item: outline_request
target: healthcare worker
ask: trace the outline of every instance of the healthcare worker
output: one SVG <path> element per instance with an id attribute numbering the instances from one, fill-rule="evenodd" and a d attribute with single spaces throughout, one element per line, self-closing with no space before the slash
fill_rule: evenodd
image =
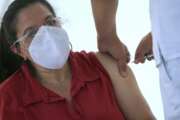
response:
<path id="1" fill-rule="evenodd" d="M 156 61 L 156 65 L 159 70 L 160 87 L 163 103 L 165 118 L 165 120 L 180 120 L 180 1 L 178 0 L 150 0 L 150 10 L 152 29 L 152 33 L 150 33 L 144 37 L 137 48 L 135 58 L 135 63 L 144 63 L 145 59 L 144 59 L 146 55 L 152 54 L 152 50 L 153 48 L 153 53 Z"/>

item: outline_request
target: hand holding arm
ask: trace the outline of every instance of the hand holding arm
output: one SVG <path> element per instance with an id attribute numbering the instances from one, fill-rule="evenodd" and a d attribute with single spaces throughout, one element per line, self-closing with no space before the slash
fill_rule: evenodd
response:
<path id="1" fill-rule="evenodd" d="M 109 54 L 118 61 L 119 70 L 121 74 L 121 75 L 126 76 L 126 70 L 127 66 L 126 65 L 130 60 L 130 56 L 127 48 L 120 40 L 117 35 L 116 30 L 116 15 L 118 3 L 118 0 L 91 0 L 93 13 L 96 27 L 97 33 L 98 43 L 98 47 L 101 53 L 102 52 L 107 53 Z"/>

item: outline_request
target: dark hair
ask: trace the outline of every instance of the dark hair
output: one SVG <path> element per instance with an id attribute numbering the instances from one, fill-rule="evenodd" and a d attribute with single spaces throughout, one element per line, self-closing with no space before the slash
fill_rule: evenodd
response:
<path id="1" fill-rule="evenodd" d="M 11 51 L 10 46 L 14 43 L 17 38 L 16 35 L 16 31 L 14 27 L 17 21 L 16 20 L 17 16 L 22 9 L 34 3 L 36 3 L 38 2 L 42 4 L 48 8 L 52 13 L 55 17 L 55 13 L 52 7 L 48 1 L 44 0 L 14 0 L 10 5 L 4 15 L 2 21 L 0 31 L 0 83 L 13 73 L 19 68 L 23 61 L 23 59 L 19 56 L 15 54 Z"/>

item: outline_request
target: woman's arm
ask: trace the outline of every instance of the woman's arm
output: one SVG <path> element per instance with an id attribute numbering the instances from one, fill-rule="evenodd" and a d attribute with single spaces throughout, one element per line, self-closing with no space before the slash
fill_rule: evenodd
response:
<path id="1" fill-rule="evenodd" d="M 115 94 L 116 95 L 119 106 L 125 115 L 125 117 L 129 120 L 155 120 L 155 119 L 147 103 L 141 93 L 138 87 L 137 83 L 133 74 L 130 68 L 129 67 L 127 68 L 128 76 L 125 78 L 120 75 L 118 71 L 117 63 L 114 59 L 107 55 L 99 53 L 96 53 L 97 57 L 101 63 L 107 71 L 112 81 L 112 83 Z"/>

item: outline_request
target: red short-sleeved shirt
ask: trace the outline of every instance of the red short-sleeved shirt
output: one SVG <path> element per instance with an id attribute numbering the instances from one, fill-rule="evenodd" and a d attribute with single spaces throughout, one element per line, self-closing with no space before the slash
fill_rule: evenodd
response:
<path id="1" fill-rule="evenodd" d="M 112 85 L 109 77 L 107 73 L 95 56 L 94 53 L 76 52 L 71 52 L 69 60 L 71 65 L 72 72 L 71 89 L 72 100 L 71 103 L 67 102 L 64 98 L 58 95 L 44 87 L 36 80 L 31 75 L 27 64 L 23 64 L 21 68 L 13 75 L 0 86 L 0 120 L 62 120 L 123 120 L 125 119 L 117 104 L 117 102 L 113 92 Z"/>

